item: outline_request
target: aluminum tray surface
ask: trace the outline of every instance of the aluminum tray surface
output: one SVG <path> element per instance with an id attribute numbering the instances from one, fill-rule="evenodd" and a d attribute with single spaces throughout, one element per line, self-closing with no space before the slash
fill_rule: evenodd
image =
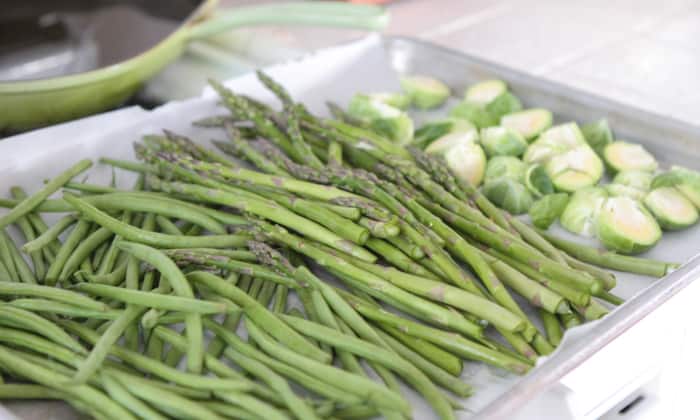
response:
<path id="1" fill-rule="evenodd" d="M 329 99 L 345 105 L 353 93 L 398 89 L 397 75 L 415 73 L 430 74 L 447 82 L 455 93 L 454 103 L 469 84 L 488 78 L 505 79 L 526 105 L 551 108 L 558 121 L 574 120 L 584 122 L 603 117 L 608 119 L 617 137 L 642 143 L 657 156 L 664 166 L 672 162 L 698 169 L 700 128 L 624 106 L 600 98 L 452 51 L 410 39 L 370 37 L 364 40 L 326 50 L 296 61 L 269 68 L 270 74 L 287 86 L 293 96 L 308 104 L 314 112 L 324 112 L 324 102 Z M 700 251 L 700 226 L 665 235 L 660 244 L 645 256 L 690 263 L 661 280 L 620 273 L 615 293 L 629 301 L 600 321 L 572 331 L 558 351 L 525 377 L 517 377 L 478 363 L 466 362 L 463 378 L 475 386 L 477 393 L 463 403 L 467 410 L 459 412 L 459 419 L 510 417 L 524 404 L 554 385 L 565 375 L 687 285 L 700 271 L 697 260 L 690 261 Z M 131 143 L 144 134 L 167 128 L 203 141 L 213 138 L 223 139 L 223 134 L 190 126 L 189 121 L 224 112 L 210 91 L 201 97 L 169 104 L 150 112 L 132 112 L 127 125 L 122 117 L 117 125 L 113 114 L 100 115 L 86 131 L 85 121 L 37 131 L 0 142 L 0 191 L 7 191 L 11 185 L 21 185 L 31 192 L 41 185 L 41 180 L 53 176 L 78 158 L 108 156 L 118 158 L 133 158 Z M 12 402 L 7 406 L 24 419 L 75 419 L 71 411 L 59 410 L 56 403 Z M 234 90 L 256 96 L 265 101 L 274 101 L 249 74 L 228 83 Z M 434 415 L 419 397 L 407 389 L 408 397 L 415 402 L 415 419 L 432 419 Z M 90 182 L 110 182 L 111 170 L 99 165 L 90 171 Z M 419 121 L 446 114 L 446 108 L 430 113 L 421 113 L 415 116 Z M 134 178 L 118 171 L 118 183 L 129 186 Z"/>

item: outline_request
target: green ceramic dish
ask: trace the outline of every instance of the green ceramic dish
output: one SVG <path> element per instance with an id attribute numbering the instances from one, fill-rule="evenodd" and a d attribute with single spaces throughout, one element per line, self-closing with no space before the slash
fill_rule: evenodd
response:
<path id="1" fill-rule="evenodd" d="M 181 54 L 189 41 L 205 37 L 237 27 L 260 24 L 302 24 L 358 28 L 374 30 L 383 28 L 389 18 L 383 9 L 375 6 L 355 5 L 337 2 L 312 2 L 284 3 L 245 7 L 228 10 L 218 10 L 206 17 L 216 4 L 216 0 L 206 0 L 183 25 L 148 51 L 120 63 L 87 72 L 48 79 L 10 82 L 0 82 L 0 132 L 20 131 L 53 124 L 110 109 L 124 102 L 145 82 Z"/>

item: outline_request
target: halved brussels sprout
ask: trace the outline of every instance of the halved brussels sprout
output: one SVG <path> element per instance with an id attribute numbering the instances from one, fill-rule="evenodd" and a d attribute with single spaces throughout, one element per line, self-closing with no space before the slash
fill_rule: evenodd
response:
<path id="1" fill-rule="evenodd" d="M 678 190 L 672 187 L 659 187 L 648 193 L 644 199 L 644 203 L 654 216 L 662 228 L 669 230 L 674 230 L 686 228 L 696 223 L 698 219 L 698 212 L 695 206 Z"/>
<path id="2" fill-rule="evenodd" d="M 516 157 L 508 156 L 497 156 L 488 161 L 486 168 L 485 181 L 487 182 L 502 178 L 506 178 L 511 179 L 519 183 L 523 183 L 527 169 L 527 165 Z"/>
<path id="3" fill-rule="evenodd" d="M 569 201 L 569 196 L 565 193 L 556 193 L 543 196 L 543 197 L 533 203 L 528 213 L 534 225 L 539 228 L 545 230 L 549 228 L 554 221 L 561 216 Z"/>
<path id="4" fill-rule="evenodd" d="M 604 187 L 610 196 L 622 196 L 631 198 L 637 200 L 642 200 L 648 192 L 630 186 L 614 183 L 610 184 L 604 186 Z"/>
<path id="5" fill-rule="evenodd" d="M 485 151 L 489 157 L 504 155 L 509 156 L 521 156 L 525 151 L 528 144 L 521 134 L 515 130 L 504 127 L 497 126 L 493 127 L 482 128 L 480 132 L 481 143 Z"/>
<path id="6" fill-rule="evenodd" d="M 465 119 L 471 122 L 479 128 L 494 126 L 498 124 L 498 119 L 484 108 L 483 105 L 470 102 L 464 101 L 451 109 L 449 113 L 450 117 Z"/>
<path id="7" fill-rule="evenodd" d="M 500 80 L 487 80 L 475 84 L 469 87 L 465 93 L 465 102 L 476 105 L 485 110 L 495 121 L 492 125 L 496 125 L 501 116 L 518 111 L 522 109 L 522 104 L 518 98 L 508 91 L 506 83 Z"/>
<path id="8" fill-rule="evenodd" d="M 384 135 L 394 141 L 400 144 L 407 144 L 413 139 L 413 122 L 409 116 L 404 112 L 381 101 L 364 94 L 356 94 L 352 98 L 348 107 L 348 114 L 368 124 L 374 130 Z"/>
<path id="9" fill-rule="evenodd" d="M 465 93 L 465 100 L 477 104 L 485 106 L 490 103 L 498 97 L 508 91 L 507 84 L 501 80 L 494 79 L 492 80 L 487 80 L 479 82 L 469 87 Z"/>
<path id="10" fill-rule="evenodd" d="M 658 166 L 656 159 L 641 145 L 622 141 L 615 141 L 605 146 L 603 150 L 603 157 L 605 161 L 614 171 L 637 170 L 648 171 L 652 172 L 656 170 Z"/>
<path id="11" fill-rule="evenodd" d="M 589 237 L 594 236 L 596 231 L 596 222 L 599 211 L 608 196 L 607 192 L 603 189 L 598 187 L 589 187 L 577 191 L 574 193 L 560 217 L 560 224 L 567 230 L 573 233 Z"/>
<path id="12" fill-rule="evenodd" d="M 395 92 L 377 92 L 375 93 L 371 93 L 367 95 L 370 99 L 379 101 L 388 105 L 396 108 L 402 110 L 407 110 L 411 103 L 411 98 L 407 95 L 403 93 Z"/>
<path id="13" fill-rule="evenodd" d="M 613 179 L 613 183 L 629 186 L 644 191 L 648 191 L 651 187 L 651 183 L 655 176 L 651 173 L 646 171 L 632 170 L 627 171 L 622 171 L 616 174 Z"/>
<path id="14" fill-rule="evenodd" d="M 661 237 L 662 233 L 658 224 L 654 218 L 649 212 L 639 201 L 626 197 L 611 197 L 606 200 L 600 210 L 597 221 L 597 236 L 606 248 L 626 254 L 635 254 L 647 250 L 656 244 Z"/>
<path id="15" fill-rule="evenodd" d="M 425 150 L 428 153 L 441 153 L 459 144 L 470 144 L 478 142 L 478 132 L 475 127 L 466 121 L 463 120 L 458 123 L 453 125 L 451 130 L 447 133 L 436 139 L 427 146 Z"/>
<path id="16" fill-rule="evenodd" d="M 529 166 L 525 174 L 525 185 L 532 194 L 537 197 L 554 193 L 554 187 L 552 181 L 543 166 L 539 164 L 534 164 Z"/>
<path id="17" fill-rule="evenodd" d="M 531 195 L 524 185 L 512 179 L 506 177 L 502 177 L 497 179 L 486 182 L 482 188 L 483 194 L 496 205 L 512 214 L 517 215 L 527 212 L 532 205 L 533 199 Z"/>
<path id="18" fill-rule="evenodd" d="M 599 181 L 603 174 L 603 165 L 600 159 L 586 142 L 576 123 L 567 123 L 550 128 L 540 135 L 538 139 L 529 146 L 523 158 L 526 163 L 539 163 L 543 164 L 556 189 L 565 192 L 572 192 L 582 188 L 594 185 Z"/>
<path id="19" fill-rule="evenodd" d="M 481 147 L 475 143 L 463 143 L 453 147 L 444 153 L 444 157 L 447 165 L 456 177 L 476 187 L 480 185 L 484 177 L 486 162 L 486 156 Z"/>
<path id="20" fill-rule="evenodd" d="M 604 147 L 613 141 L 613 134 L 606 119 L 599 119 L 601 120 L 586 124 L 581 127 L 581 130 L 587 142 L 599 155 L 602 155 Z"/>
<path id="21" fill-rule="evenodd" d="M 453 121 L 462 121 L 471 125 L 468 121 L 455 119 L 446 119 L 444 120 L 432 121 L 425 124 L 419 128 L 414 132 L 413 145 L 420 148 L 424 149 L 435 140 L 451 132 L 453 127 Z"/>
<path id="22" fill-rule="evenodd" d="M 665 173 L 660 174 L 655 177 L 650 188 L 654 189 L 660 187 L 671 186 L 676 187 L 680 192 L 694 204 L 696 208 L 700 209 L 700 173 L 696 171 L 680 166 L 672 166 L 671 170 Z"/>
<path id="23" fill-rule="evenodd" d="M 545 109 L 539 108 L 533 108 L 507 114 L 501 117 L 500 121 L 500 125 L 506 127 L 511 128 L 521 133 L 526 140 L 530 141 L 537 137 L 540 133 L 552 126 L 553 117 L 551 112 Z"/>
<path id="24" fill-rule="evenodd" d="M 441 105 L 446 101 L 450 94 L 450 90 L 448 86 L 441 81 L 431 77 L 419 75 L 402 77 L 400 81 L 401 86 L 404 91 L 410 98 L 412 103 L 420 109 L 429 109 L 437 107 Z"/>

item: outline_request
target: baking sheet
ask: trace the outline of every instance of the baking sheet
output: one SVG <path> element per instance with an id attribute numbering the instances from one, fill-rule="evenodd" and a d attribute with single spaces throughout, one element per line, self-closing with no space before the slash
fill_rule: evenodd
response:
<path id="1" fill-rule="evenodd" d="M 31 191 L 37 189 L 45 179 L 54 176 L 78 159 L 87 157 L 95 159 L 104 156 L 119 158 L 133 158 L 132 143 L 146 133 L 158 133 L 163 127 L 187 135 L 198 141 L 206 142 L 211 139 L 224 139 L 224 133 L 215 130 L 192 127 L 189 122 L 207 116 L 226 113 L 218 104 L 213 92 L 207 89 L 201 97 L 165 105 L 149 112 L 137 110 L 125 121 L 112 112 L 92 119 L 95 123 L 87 127 L 78 123 L 70 123 L 29 133 L 0 141 L 0 191 L 7 191 L 11 185 L 22 185 Z M 307 104 L 313 112 L 326 114 L 324 102 L 330 100 L 343 104 L 356 92 L 396 90 L 399 86 L 396 69 L 409 71 L 413 65 L 408 56 L 397 62 L 397 50 L 387 51 L 381 37 L 373 36 L 345 46 L 327 49 L 300 60 L 268 68 L 269 73 L 288 88 L 293 96 Z M 483 364 L 466 362 L 463 379 L 475 386 L 476 394 L 463 402 L 465 410 L 459 413 L 459 418 L 468 419 L 517 384 L 522 379 Z M 699 225 L 685 231 L 665 234 L 661 244 L 648 253 L 649 257 L 684 262 L 697 253 L 700 236 Z M 426 71 L 444 79 L 455 89 L 455 96 L 461 96 L 462 87 L 476 80 L 495 76 L 485 71 L 471 72 L 433 61 L 433 71 Z M 7 403 L 8 408 L 24 419 L 68 419 L 72 416 L 55 412 L 48 416 L 43 402 Z M 254 75 L 250 74 L 225 83 L 237 92 L 252 95 L 266 102 L 275 103 L 273 96 L 260 85 Z M 621 274 L 614 292 L 628 300 L 656 281 L 650 278 Z M 557 352 L 571 351 L 586 345 L 590 338 L 587 334 L 600 323 L 594 322 L 569 332 Z M 415 419 L 436 418 L 419 396 L 407 389 L 407 394 L 415 406 Z M 108 183 L 112 175 L 110 168 L 97 164 L 89 173 L 89 182 Z M 520 89 L 514 83 L 514 92 L 528 102 L 532 97 L 539 100 L 534 104 L 548 106 L 544 101 L 549 98 L 540 91 Z M 578 115 L 560 100 L 549 107 L 561 118 L 569 119 Z M 663 161 L 664 146 L 642 135 L 631 136 L 627 139 L 648 143 Z M 118 184 L 129 188 L 134 179 L 132 174 L 118 172 Z M 586 110 L 580 118 L 584 120 L 611 115 L 592 115 Z M 418 121 L 429 115 L 416 115 Z M 612 119 L 613 130 L 619 128 Z M 547 363 L 542 369 L 550 369 Z"/>

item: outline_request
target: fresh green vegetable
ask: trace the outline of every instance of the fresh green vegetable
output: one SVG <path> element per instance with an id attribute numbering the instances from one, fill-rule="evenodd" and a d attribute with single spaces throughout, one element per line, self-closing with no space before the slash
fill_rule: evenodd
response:
<path id="1" fill-rule="evenodd" d="M 401 93 L 397 92 L 378 92 L 366 94 L 372 100 L 376 100 L 384 103 L 390 106 L 397 108 L 401 110 L 406 110 L 410 106 L 411 102 L 411 98 L 406 94 Z"/>
<path id="2" fill-rule="evenodd" d="M 603 149 L 603 157 L 606 163 L 613 171 L 617 172 L 622 171 L 637 170 L 653 172 L 657 169 L 658 164 L 655 158 L 641 145 L 618 140 L 606 145 Z"/>
<path id="3" fill-rule="evenodd" d="M 528 167 L 524 177 L 524 182 L 529 191 L 536 197 L 541 197 L 541 196 L 554 193 L 554 187 L 552 182 L 544 167 L 539 164 L 533 164 Z"/>
<path id="4" fill-rule="evenodd" d="M 570 232 L 585 236 L 591 237 L 595 235 L 598 214 L 608 195 L 604 189 L 596 187 L 588 187 L 580 190 L 573 194 L 569 202 L 560 217 L 560 222 L 562 226 Z"/>
<path id="5" fill-rule="evenodd" d="M 638 189 L 642 191 L 648 191 L 651 187 L 652 181 L 654 178 L 653 174 L 647 171 L 633 170 L 628 171 L 622 171 L 617 173 L 613 179 L 612 183 L 624 185 Z"/>
<path id="6" fill-rule="evenodd" d="M 615 183 L 611 183 L 604 186 L 605 190 L 607 191 L 610 196 L 617 196 L 628 197 L 637 200 L 642 200 L 647 193 L 645 191 L 632 187 L 625 185 Z"/>
<path id="7" fill-rule="evenodd" d="M 473 186 L 478 186 L 483 179 L 486 163 L 486 156 L 482 148 L 476 142 L 477 138 L 477 134 L 476 130 L 472 128 L 465 131 L 458 131 L 445 135 L 434 141 L 426 148 L 426 153 L 440 155 L 443 157 L 447 165 L 457 177 Z"/>
<path id="8" fill-rule="evenodd" d="M 594 185 L 599 181 L 603 174 L 603 165 L 600 159 L 585 141 L 579 127 L 574 123 L 567 123 L 549 129 L 540 135 L 538 139 L 529 146 L 523 158 L 526 163 L 539 163 L 543 164 L 556 189 L 565 192 L 573 192 L 581 188 Z"/>
<path id="9" fill-rule="evenodd" d="M 465 102 L 475 104 L 482 107 L 497 121 L 504 115 L 521 110 L 522 106 L 518 98 L 511 94 L 508 90 L 506 83 L 500 80 L 487 80 L 475 84 L 469 87 L 465 93 Z"/>
<path id="10" fill-rule="evenodd" d="M 653 216 L 648 212 L 640 202 L 627 197 L 610 197 L 604 201 L 597 219 L 597 236 L 607 248 L 626 254 L 634 254 L 642 252 L 654 246 L 661 237 L 662 233 L 660 228 Z"/>
<path id="11" fill-rule="evenodd" d="M 464 119 L 469 121 L 479 128 L 494 126 L 498 124 L 498 118 L 485 109 L 483 105 L 467 101 L 463 101 L 452 108 L 449 113 L 450 117 L 455 118 Z"/>
<path id="12" fill-rule="evenodd" d="M 653 179 L 651 187 L 653 189 L 660 187 L 675 187 L 680 191 L 700 210 L 700 173 L 696 171 L 679 166 L 672 166 L 670 171 L 658 175 Z"/>
<path id="13" fill-rule="evenodd" d="M 406 144 L 413 140 L 413 122 L 407 114 L 399 109 L 389 105 L 381 101 L 362 94 L 357 94 L 351 100 L 348 106 L 348 114 L 364 122 L 377 132 L 383 134 L 388 138 L 399 144 Z"/>
<path id="14" fill-rule="evenodd" d="M 525 151 L 527 147 L 527 142 L 520 133 L 512 129 L 504 127 L 497 126 L 493 127 L 482 128 L 480 132 L 481 143 L 487 155 L 491 157 L 503 155 L 508 156 L 521 156 Z"/>
<path id="15" fill-rule="evenodd" d="M 528 109 L 507 114 L 501 117 L 500 121 L 500 125 L 515 130 L 521 134 L 526 140 L 531 141 L 535 139 L 539 134 L 551 127 L 553 119 L 551 112 L 545 109 L 538 108 Z"/>
<path id="16" fill-rule="evenodd" d="M 613 142 L 613 134 L 606 119 L 600 119 L 600 120 L 585 124 L 580 128 L 587 142 L 596 153 L 602 156 L 604 148 L 609 144 Z"/>
<path id="17" fill-rule="evenodd" d="M 541 229 L 548 229 L 550 225 L 560 217 L 569 202 L 569 196 L 565 193 L 557 193 L 543 196 L 543 197 L 533 203 L 528 213 L 534 225 Z"/>
<path id="18" fill-rule="evenodd" d="M 643 202 L 656 219 L 661 227 L 668 230 L 684 229 L 696 223 L 698 219 L 698 212 L 695 206 L 678 190 L 672 187 L 659 187 L 649 192 L 644 198 Z"/>
<path id="19" fill-rule="evenodd" d="M 411 76 L 405 76 L 401 78 L 400 83 L 403 90 L 410 99 L 413 105 L 421 109 L 429 109 L 437 107 L 441 105 L 446 101 L 450 94 L 449 88 L 446 84 L 439 80 L 431 77 L 420 75 L 415 75 Z"/>
<path id="20" fill-rule="evenodd" d="M 533 204 L 533 200 L 532 196 L 523 184 L 507 177 L 502 177 L 497 179 L 486 182 L 482 189 L 484 195 L 496 205 L 514 215 L 522 214 L 527 212 Z"/>
<path id="21" fill-rule="evenodd" d="M 527 165 L 517 158 L 510 156 L 498 156 L 489 160 L 487 165 L 484 179 L 485 182 L 494 181 L 498 179 L 505 178 L 513 180 L 523 184 L 527 170 Z"/>

